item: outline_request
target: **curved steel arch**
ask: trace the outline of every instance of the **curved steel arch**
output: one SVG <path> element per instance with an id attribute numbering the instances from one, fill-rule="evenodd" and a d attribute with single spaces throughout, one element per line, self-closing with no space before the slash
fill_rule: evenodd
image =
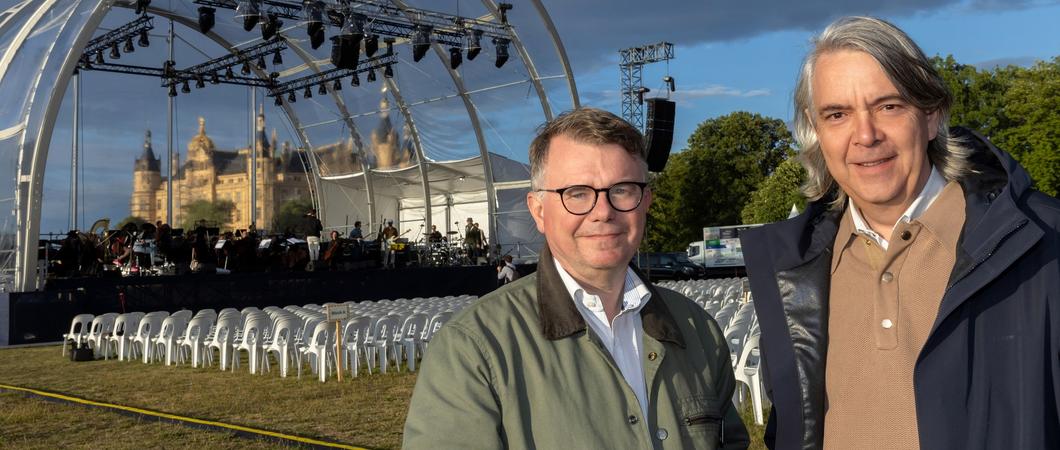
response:
<path id="1" fill-rule="evenodd" d="M 393 78 L 384 77 L 386 84 L 391 91 L 397 103 L 412 136 L 414 148 L 416 152 L 424 200 L 424 205 L 425 231 L 429 231 L 432 224 L 432 212 L 430 186 L 428 176 L 428 162 L 423 152 L 419 133 L 417 128 L 405 101 L 396 83 Z"/>
<path id="2" fill-rule="evenodd" d="M 580 101 L 575 81 L 566 51 L 561 39 L 550 16 L 540 0 L 531 0 L 538 12 L 539 16 L 552 37 L 552 41 L 568 81 L 568 87 L 572 100 L 572 104 L 575 109 L 580 108 Z"/>
<path id="3" fill-rule="evenodd" d="M 553 113 L 543 86 L 540 81 L 540 76 L 533 61 L 530 57 L 514 28 L 509 28 L 509 35 L 511 38 L 511 43 L 516 49 L 531 77 L 532 82 L 538 95 L 546 121 L 550 122 L 553 118 Z M 501 15 L 496 3 L 492 0 L 482 0 L 483 4 L 488 8 L 495 18 Z"/>

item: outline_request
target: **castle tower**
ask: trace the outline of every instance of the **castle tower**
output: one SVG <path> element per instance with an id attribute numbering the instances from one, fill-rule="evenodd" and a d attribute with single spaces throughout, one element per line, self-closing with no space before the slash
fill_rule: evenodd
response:
<path id="1" fill-rule="evenodd" d="M 148 129 L 145 133 L 145 139 L 141 156 L 135 160 L 133 175 L 133 192 L 130 203 L 130 215 L 142 218 L 152 222 L 159 219 L 162 208 L 157 204 L 156 193 L 161 184 L 160 160 L 154 156 L 151 141 L 151 133 Z"/>
<path id="2" fill-rule="evenodd" d="M 384 85 L 379 107 L 380 111 L 380 122 L 372 132 L 370 137 L 372 150 L 375 158 L 377 168 L 393 168 L 404 167 L 408 165 L 408 160 L 401 158 L 400 151 L 401 143 L 397 132 L 392 123 L 389 112 L 390 107 L 386 89 Z"/>

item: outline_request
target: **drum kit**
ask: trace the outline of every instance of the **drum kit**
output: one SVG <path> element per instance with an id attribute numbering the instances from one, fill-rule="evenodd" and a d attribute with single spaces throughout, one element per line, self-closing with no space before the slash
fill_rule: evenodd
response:
<path id="1" fill-rule="evenodd" d="M 439 267 L 450 267 L 466 265 L 471 265 L 472 263 L 463 244 L 463 239 L 459 237 L 457 231 L 451 231 L 447 233 L 448 239 L 444 237 L 441 241 L 430 242 L 426 242 L 422 239 L 412 248 L 419 253 L 419 260 L 422 266 Z"/>

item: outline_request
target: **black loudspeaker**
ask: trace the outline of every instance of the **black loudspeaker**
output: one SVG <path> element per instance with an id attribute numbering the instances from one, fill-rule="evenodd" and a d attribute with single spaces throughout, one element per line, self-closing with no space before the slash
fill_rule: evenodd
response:
<path id="1" fill-rule="evenodd" d="M 647 119 L 645 133 L 645 144 L 649 171 L 660 172 L 664 169 L 671 150 L 674 129 L 675 103 L 662 98 L 648 98 L 647 103 Z"/>

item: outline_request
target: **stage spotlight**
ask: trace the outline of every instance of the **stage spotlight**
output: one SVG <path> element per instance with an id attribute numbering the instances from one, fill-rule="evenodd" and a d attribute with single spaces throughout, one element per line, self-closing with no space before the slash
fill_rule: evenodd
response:
<path id="1" fill-rule="evenodd" d="M 181 92 L 186 94 L 191 92 L 191 90 L 187 80 L 184 80 L 182 84 L 181 91 Z"/>
<path id="2" fill-rule="evenodd" d="M 111 47 L 109 57 L 112 59 L 120 59 L 121 55 L 118 48 L 118 43 L 114 42 Z"/>
<path id="3" fill-rule="evenodd" d="M 173 79 L 175 74 L 175 62 L 171 60 L 168 60 L 163 62 L 163 78 Z"/>
<path id="4" fill-rule="evenodd" d="M 461 65 L 462 61 L 462 56 L 461 49 L 457 47 L 453 47 L 449 49 L 450 57 L 450 65 L 451 69 L 455 70 Z"/>
<path id="5" fill-rule="evenodd" d="M 260 55 L 257 60 L 256 65 L 258 69 L 265 70 L 267 66 L 266 65 L 263 55 Z"/>
<path id="6" fill-rule="evenodd" d="M 241 68 L 241 74 L 244 75 L 248 75 L 252 72 L 251 71 L 250 65 L 248 61 L 244 61 L 244 62 Z"/>
<path id="7" fill-rule="evenodd" d="M 495 68 L 501 68 L 505 64 L 509 57 L 508 45 L 511 40 L 504 38 L 494 38 L 492 41 L 496 48 L 496 53 Z"/>
<path id="8" fill-rule="evenodd" d="M 342 90 L 342 84 L 340 79 L 335 79 L 332 86 L 332 91 L 338 91 Z"/>
<path id="9" fill-rule="evenodd" d="M 210 79 L 211 84 L 212 84 L 216 85 L 220 83 L 219 77 L 217 71 L 213 71 L 211 74 L 211 81 Z"/>
<path id="10" fill-rule="evenodd" d="M 341 69 L 356 70 L 358 64 L 359 54 L 359 48 L 362 35 L 352 34 L 344 34 L 330 38 L 333 42 L 331 54 L 331 61 L 334 66 Z"/>
<path id="11" fill-rule="evenodd" d="M 282 106 L 282 100 L 280 96 L 279 95 L 275 95 L 274 98 L 274 105 L 277 106 Z"/>
<path id="12" fill-rule="evenodd" d="M 225 78 L 229 80 L 233 79 L 234 78 L 234 74 L 232 69 L 230 65 L 229 67 L 226 68 Z"/>
<path id="13" fill-rule="evenodd" d="M 325 40 L 325 34 L 323 28 L 314 33 L 310 35 L 311 48 L 315 50 L 321 46 Z"/>
<path id="14" fill-rule="evenodd" d="M 239 0 L 237 4 L 235 18 L 237 20 L 241 20 L 245 31 L 249 32 L 257 25 L 260 18 L 260 0 Z"/>
<path id="15" fill-rule="evenodd" d="M 676 89 L 675 82 L 674 78 L 670 76 L 666 76 L 662 79 L 668 85 L 670 92 L 675 92 Z"/>
<path id="16" fill-rule="evenodd" d="M 308 99 L 313 97 L 312 92 L 310 87 L 306 86 L 303 93 L 303 98 Z"/>
<path id="17" fill-rule="evenodd" d="M 297 99 L 295 94 L 293 90 L 291 91 L 289 91 L 288 97 L 287 99 L 289 103 L 295 103 Z"/>
<path id="18" fill-rule="evenodd" d="M 274 66 L 278 66 L 283 64 L 283 60 L 282 58 L 281 51 L 280 50 L 276 50 L 273 57 L 272 62 Z"/>
<path id="19" fill-rule="evenodd" d="M 327 93 L 325 83 L 321 83 L 318 88 L 317 94 L 320 95 L 326 95 Z"/>
<path id="20" fill-rule="evenodd" d="M 507 12 L 513 8 L 513 5 L 509 3 L 501 3 L 497 6 L 501 14 L 501 24 L 508 25 Z"/>
<path id="21" fill-rule="evenodd" d="M 384 72 L 383 71 L 385 79 L 386 78 L 393 78 L 394 74 L 392 67 L 393 66 L 389 63 L 385 65 Z"/>
<path id="22" fill-rule="evenodd" d="M 275 14 L 269 13 L 264 18 L 262 25 L 262 38 L 265 42 L 271 40 L 277 33 L 278 29 L 282 27 L 283 23 Z"/>
<path id="23" fill-rule="evenodd" d="M 196 78 L 196 89 L 201 89 L 205 88 L 205 84 L 204 79 L 201 75 L 197 75 Z"/>
<path id="24" fill-rule="evenodd" d="M 125 42 L 122 51 L 125 53 L 131 53 L 135 51 L 135 48 L 133 44 L 132 39 L 131 37 L 128 37 Z"/>
<path id="25" fill-rule="evenodd" d="M 643 104 L 645 95 L 646 93 L 650 92 L 650 89 L 646 87 L 642 87 L 637 91 L 638 101 L 639 104 Z"/>
<path id="26" fill-rule="evenodd" d="M 375 73 L 374 68 L 369 68 L 366 78 L 369 83 L 375 82 L 377 78 Z"/>
<path id="27" fill-rule="evenodd" d="M 379 43 L 379 38 L 377 34 L 372 34 L 365 37 L 364 42 L 364 52 L 366 57 L 371 57 L 378 51 Z"/>
<path id="28" fill-rule="evenodd" d="M 412 37 L 413 56 L 414 62 L 419 62 L 425 55 L 430 46 L 431 42 L 430 35 L 431 35 L 432 27 L 425 25 L 417 25 L 414 33 Z"/>
<path id="29" fill-rule="evenodd" d="M 176 97 L 177 93 L 175 84 L 171 84 L 169 87 L 168 96 L 171 97 Z"/>
<path id="30" fill-rule="evenodd" d="M 470 61 L 474 59 L 480 53 L 482 49 L 481 44 L 481 38 L 483 34 L 483 30 L 479 30 L 470 30 L 470 34 L 468 36 L 469 42 L 467 54 L 467 59 Z"/>
<path id="31" fill-rule="evenodd" d="M 151 0 L 136 0 L 135 5 L 135 14 L 140 15 L 146 14 L 147 9 L 151 2 Z"/>
<path id="32" fill-rule="evenodd" d="M 307 35 L 311 38 L 319 34 L 323 39 L 324 19 L 325 4 L 321 1 L 309 1 L 304 9 L 305 13 L 304 19 L 307 21 Z"/>
<path id="33" fill-rule="evenodd" d="M 98 64 L 104 64 L 105 60 L 104 59 L 103 52 L 102 50 L 98 50 L 95 55 L 95 63 Z"/>
<path id="34" fill-rule="evenodd" d="M 351 86 L 355 87 L 360 85 L 359 75 L 355 72 L 352 74 L 351 81 Z"/>
<path id="35" fill-rule="evenodd" d="M 139 47 L 149 47 L 150 43 L 148 34 L 148 30 L 145 29 L 140 31 L 138 42 Z"/>
<path id="36" fill-rule="evenodd" d="M 198 26 L 201 33 L 206 34 L 211 31 L 215 24 L 215 13 L 216 9 L 210 7 L 202 6 L 198 8 Z"/>
<path id="37" fill-rule="evenodd" d="M 389 37 L 384 39 L 387 51 L 386 50 L 386 55 L 392 55 L 394 54 L 393 47 L 395 42 L 395 38 L 391 37 Z"/>

